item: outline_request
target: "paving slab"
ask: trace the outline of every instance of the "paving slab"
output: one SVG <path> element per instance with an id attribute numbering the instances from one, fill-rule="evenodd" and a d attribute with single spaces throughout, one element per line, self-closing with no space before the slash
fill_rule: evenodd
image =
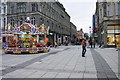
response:
<path id="1" fill-rule="evenodd" d="M 70 77 L 70 73 L 58 73 L 56 76 L 56 78 L 69 78 Z"/>
<path id="2" fill-rule="evenodd" d="M 113 51 L 116 51 L 113 49 L 102 49 L 96 48 L 94 49 L 88 48 L 86 53 L 86 57 L 82 57 L 81 54 L 82 50 L 81 46 L 67 46 L 69 49 L 65 50 L 66 46 L 61 46 L 56 49 L 54 48 L 52 49 L 53 53 L 49 54 L 50 53 L 45 53 L 46 56 L 43 58 L 39 59 L 39 55 L 40 56 L 44 55 L 43 53 L 42 55 L 36 54 L 38 55 L 31 55 L 35 57 L 30 58 L 30 56 L 26 55 L 20 55 L 19 58 L 19 59 L 16 58 L 12 59 L 14 60 L 10 59 L 10 64 L 8 58 L 7 61 L 3 61 L 5 62 L 3 66 L 6 68 L 11 67 L 11 64 L 15 66 L 18 64 L 15 65 L 15 60 L 23 59 L 24 58 L 20 58 L 20 57 L 24 56 L 26 59 L 24 60 L 29 62 L 33 61 L 29 65 L 25 65 L 28 64 L 28 63 L 25 64 L 23 66 L 18 66 L 21 67 L 16 69 L 16 70 L 10 72 L 5 75 L 4 74 L 4 78 L 39 78 L 37 79 L 42 78 L 49 78 L 51 79 L 58 78 L 73 79 L 73 80 L 75 79 L 77 80 L 78 78 L 84 80 L 90 80 L 88 79 L 94 80 L 98 78 L 103 79 L 109 79 L 118 77 L 118 68 L 120 67 L 116 65 L 118 65 L 118 61 L 117 61 L 116 57 L 118 57 L 118 53 Z M 11 55 L 6 55 L 5 58 L 7 58 Z M 16 55 L 14 56 L 12 56 L 12 58 L 18 56 Z M 54 53 L 54 51 L 59 51 L 56 53 Z M 35 60 L 36 57 L 38 57 L 38 59 Z M 18 63 L 23 63 L 22 61 Z M 30 60 L 32 61 L 28 61 Z M 12 61 L 14 62 L 11 62 Z"/>
<path id="3" fill-rule="evenodd" d="M 57 74 L 57 72 L 47 72 L 46 74 L 41 77 L 42 78 L 55 78 Z"/>
<path id="4" fill-rule="evenodd" d="M 68 78 L 83 78 L 83 73 L 71 73 L 70 77 Z"/>

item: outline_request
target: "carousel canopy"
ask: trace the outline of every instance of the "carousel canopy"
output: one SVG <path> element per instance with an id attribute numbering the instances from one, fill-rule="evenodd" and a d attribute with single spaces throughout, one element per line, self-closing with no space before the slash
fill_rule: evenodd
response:
<path id="1" fill-rule="evenodd" d="M 19 30 L 23 32 L 29 32 L 27 31 L 31 32 L 35 32 L 36 27 L 30 23 L 24 23 L 17 28 L 21 29 Z"/>
<path id="2" fill-rule="evenodd" d="M 44 24 L 40 25 L 40 27 L 34 27 L 36 26 L 30 23 L 24 23 L 18 27 L 15 26 L 14 29 L 14 33 L 17 34 L 23 34 L 27 33 L 32 34 L 45 34 L 46 33 L 46 29 Z"/>
<path id="3" fill-rule="evenodd" d="M 12 34 L 3 34 L 0 36 L 4 37 L 11 36 L 15 36 Z"/>

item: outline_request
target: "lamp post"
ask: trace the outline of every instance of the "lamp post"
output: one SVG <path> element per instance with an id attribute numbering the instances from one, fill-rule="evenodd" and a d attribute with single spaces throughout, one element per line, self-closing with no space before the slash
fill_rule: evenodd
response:
<path id="1" fill-rule="evenodd" d="M 91 26 L 89 27 L 90 33 L 90 38 L 91 36 Z"/>

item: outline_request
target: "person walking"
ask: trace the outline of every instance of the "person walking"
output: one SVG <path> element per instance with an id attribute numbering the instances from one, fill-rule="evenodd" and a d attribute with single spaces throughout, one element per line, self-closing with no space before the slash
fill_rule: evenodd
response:
<path id="1" fill-rule="evenodd" d="M 82 42 L 82 57 L 85 57 L 86 49 L 86 39 L 83 39 Z"/>
<path id="2" fill-rule="evenodd" d="M 96 45 L 95 39 L 92 40 L 94 47 L 95 49 L 95 43 Z"/>
<path id="3" fill-rule="evenodd" d="M 55 49 L 57 46 L 57 41 L 55 41 L 54 43 Z"/>

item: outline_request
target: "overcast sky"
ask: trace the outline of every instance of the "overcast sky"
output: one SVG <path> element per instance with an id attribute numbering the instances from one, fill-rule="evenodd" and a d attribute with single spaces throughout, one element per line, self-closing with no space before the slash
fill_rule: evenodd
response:
<path id="1" fill-rule="evenodd" d="M 71 18 L 71 22 L 73 22 L 76 26 L 78 31 L 79 30 L 82 28 L 85 33 L 87 33 L 85 32 L 89 33 L 89 26 L 92 26 L 92 16 L 95 12 L 96 6 L 96 1 L 98 0 L 57 0 L 61 3 L 62 3 L 65 8 L 67 12 L 70 16 Z"/>

